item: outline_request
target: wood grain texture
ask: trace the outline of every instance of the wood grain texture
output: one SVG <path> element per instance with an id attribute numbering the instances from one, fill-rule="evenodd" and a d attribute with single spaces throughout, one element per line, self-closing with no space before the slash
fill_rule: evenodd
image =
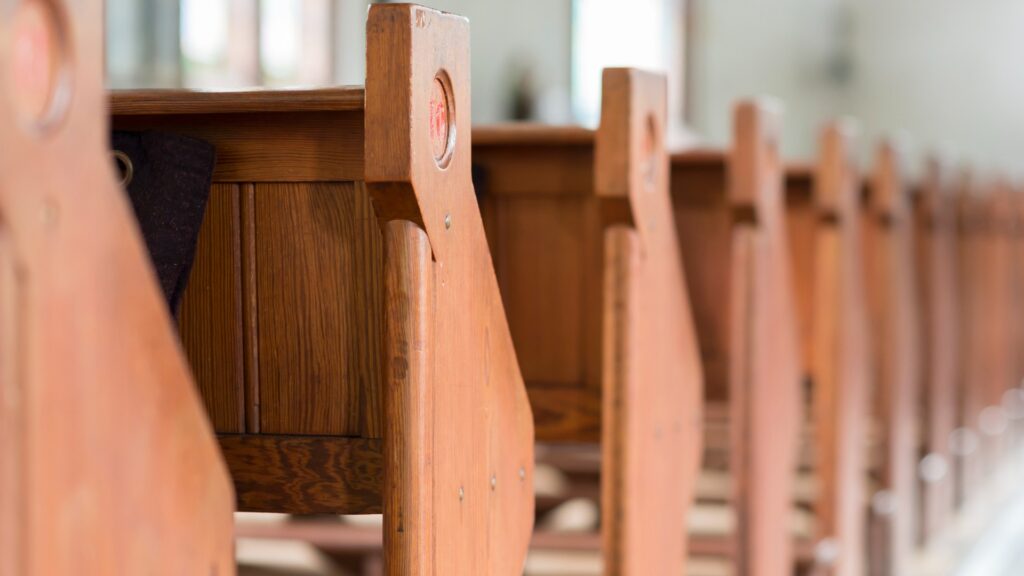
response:
<path id="1" fill-rule="evenodd" d="M 407 219 L 423 228 L 429 241 L 434 289 L 431 332 L 437 344 L 431 348 L 432 435 L 425 428 L 405 429 L 407 446 L 419 445 L 415 450 L 387 451 L 388 475 L 421 473 L 416 481 L 432 486 L 430 502 L 411 502 L 405 491 L 392 481 L 384 500 L 399 507 L 385 516 L 385 569 L 388 574 L 512 575 L 522 571 L 533 521 L 533 421 L 504 312 L 470 175 L 471 119 L 469 92 L 468 22 L 464 19 L 409 5 L 381 4 L 371 6 L 367 37 L 366 179 L 377 213 L 382 220 Z M 442 171 L 435 156 L 437 125 L 436 86 L 446 87 L 443 106 L 449 137 Z M 409 343 L 401 341 L 402 332 L 386 332 L 385 366 L 410 358 Z M 414 326 L 413 309 L 388 308 L 385 326 Z M 384 380 L 389 389 L 411 384 L 388 370 Z M 409 293 L 409 286 L 388 283 L 386 294 Z M 431 466 L 424 470 L 413 454 L 432 454 Z M 424 565 L 424 551 L 432 539 L 433 566 Z M 406 516 L 411 510 L 431 510 L 430 516 Z M 400 538 L 406 530 L 416 538 Z"/>
<path id="2" fill-rule="evenodd" d="M 220 435 L 220 445 L 237 489 L 239 511 L 276 512 L 283 510 L 296 514 L 330 514 L 342 510 L 351 514 L 373 514 L 382 512 L 382 491 L 384 472 L 382 440 L 320 436 L 288 436 L 262 434 L 258 435 Z"/>
<path id="3" fill-rule="evenodd" d="M 946 471 L 939 470 L 933 475 L 922 475 L 921 543 L 926 544 L 948 524 L 954 511 L 954 479 L 952 471 L 953 459 L 950 441 L 956 422 L 956 381 L 959 368 L 960 337 L 957 318 L 956 237 L 956 222 L 954 184 L 950 171 L 938 158 L 930 158 L 927 164 L 921 195 L 916 205 L 917 263 L 919 273 L 918 292 L 920 314 L 922 362 L 921 369 L 923 418 L 925 426 L 923 456 L 939 464 L 945 464 Z"/>
<path id="4" fill-rule="evenodd" d="M 383 384 L 381 373 L 382 271 L 381 234 L 364 188 L 350 183 L 321 183 L 317 184 L 256 184 L 254 193 L 258 327 L 260 430 L 264 433 L 380 437 Z"/>
<path id="5" fill-rule="evenodd" d="M 880 489 L 893 503 L 893 510 L 883 508 L 875 512 L 886 533 L 882 549 L 871 551 L 876 558 L 885 558 L 883 569 L 885 574 L 904 574 L 915 539 L 918 499 L 916 482 L 918 406 L 920 375 L 920 340 L 917 309 L 915 300 L 916 274 L 913 250 L 913 221 L 909 206 L 908 183 L 904 180 L 901 153 L 897 143 L 886 141 L 879 146 L 870 184 L 868 228 L 865 232 L 865 253 L 875 372 L 876 413 L 883 437 L 883 455 L 879 470 Z"/>
<path id="6" fill-rule="evenodd" d="M 386 449 L 390 473 L 385 476 L 385 522 L 400 529 L 384 530 L 385 549 L 389 551 L 387 562 L 391 570 L 405 574 L 431 573 L 435 561 L 435 544 L 430 529 L 434 503 L 433 483 L 422 480 L 430 477 L 435 446 L 421 440 L 434 438 L 435 396 L 431 386 L 433 364 L 434 318 L 435 281 L 428 238 L 422 229 L 408 221 L 392 221 L 385 225 L 384 238 L 387 255 L 385 304 L 391 313 L 387 314 L 386 349 L 392 352 L 386 369 L 390 384 L 385 398 L 386 414 Z"/>
<path id="7" fill-rule="evenodd" d="M 152 115 L 163 116 L 225 113 L 230 114 L 258 113 L 273 114 L 284 112 L 361 111 L 364 105 L 364 90 L 362 86 L 343 86 L 320 89 L 215 91 L 166 90 L 126 90 L 114 91 L 109 94 L 110 110 L 113 115 L 120 116 Z"/>
<path id="8" fill-rule="evenodd" d="M 114 114 L 112 121 L 115 130 L 162 130 L 186 135 L 207 141 L 217 148 L 217 161 L 213 176 L 214 181 L 225 183 L 354 181 L 363 180 L 364 142 L 364 116 L 361 110 L 326 111 L 317 109 L 306 111 L 253 111 L 245 113 L 189 113 L 178 102 L 189 95 L 185 91 L 160 92 L 168 109 L 182 109 L 178 114 Z M 234 103 L 244 110 L 247 106 L 245 98 L 240 98 Z M 230 99 L 222 95 L 218 105 L 225 108 Z"/>
<path id="9" fill-rule="evenodd" d="M 15 381 L 0 383 L 0 388 L 22 390 L 15 412 L 19 421 L 19 483 L 12 486 L 0 475 L 2 501 L 22 502 L 23 512 L 3 506 L 4 525 L 14 513 L 20 526 L 17 566 L 12 575 L 233 574 L 232 489 L 209 423 L 195 389 L 126 198 L 117 185 L 105 146 L 109 137 L 102 84 L 103 63 L 102 6 L 98 0 L 55 3 L 61 10 L 61 32 L 67 74 L 74 79 L 63 119 L 44 132 L 33 130 L 13 105 L 26 86 L 10 73 L 21 56 L 31 63 L 49 61 L 32 36 L 22 51 L 0 50 L 0 193 L 0 219 L 6 236 L 3 268 L 18 270 L 20 311 Z M 23 2 L 4 6 L 0 37 L 6 42 L 19 36 L 17 10 L 47 8 L 51 3 Z"/>
<path id="10" fill-rule="evenodd" d="M 528 389 L 548 387 L 579 387 L 591 389 L 598 398 L 601 384 L 601 212 L 595 197 L 552 196 L 506 197 L 499 192 L 484 199 L 483 212 L 491 217 L 494 227 L 489 231 L 498 279 L 516 350 Z M 481 155 L 491 164 L 497 160 L 485 152 Z M 544 435 L 538 429 L 538 439 L 554 440 Z"/>
<path id="11" fill-rule="evenodd" d="M 602 198 L 628 198 L 632 225 L 615 225 L 605 232 L 603 363 L 602 487 L 603 553 L 605 574 L 634 575 L 685 572 L 685 519 L 695 491 L 701 452 L 702 375 L 672 211 L 670 207 L 668 159 L 665 150 L 667 91 L 664 77 L 629 69 L 606 69 L 603 76 L 602 115 L 596 143 L 594 171 L 597 195 Z"/>
<path id="12" fill-rule="evenodd" d="M 570 197 L 591 197 L 594 187 L 593 176 L 593 142 L 571 142 L 560 144 L 548 141 L 542 132 L 529 132 L 540 141 L 534 144 L 523 135 L 519 135 L 506 142 L 497 140 L 502 133 L 490 134 L 481 145 L 474 142 L 474 167 L 482 177 L 478 182 L 477 192 L 484 198 L 484 209 L 488 209 L 485 201 L 492 196 L 503 197 L 566 195 Z"/>
<path id="13" fill-rule="evenodd" d="M 214 185 L 210 191 L 210 197 L 197 242 L 195 258 L 179 314 L 179 329 L 183 347 L 188 357 L 193 374 L 214 428 L 219 433 L 245 433 L 245 387 L 242 317 L 242 271 L 239 188 L 234 185 Z"/>

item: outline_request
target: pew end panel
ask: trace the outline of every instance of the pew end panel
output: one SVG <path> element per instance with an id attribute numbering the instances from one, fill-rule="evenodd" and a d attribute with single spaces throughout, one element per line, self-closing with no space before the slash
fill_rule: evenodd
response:
<path id="1" fill-rule="evenodd" d="M 909 183 L 906 179 L 903 144 L 898 140 L 884 140 L 878 146 L 867 198 L 869 215 L 865 232 L 865 253 L 874 360 L 873 411 L 882 436 L 882 455 L 876 474 L 880 489 L 872 497 L 872 558 L 885 565 L 876 567 L 889 573 L 903 573 L 914 545 L 918 504 L 916 473 L 919 417 L 920 337 L 915 296 L 917 282 L 913 249 L 913 214 L 910 209 Z"/>
<path id="2" fill-rule="evenodd" d="M 728 464 L 732 478 L 732 505 L 736 513 L 735 564 L 740 573 L 784 574 L 793 570 L 793 543 L 789 530 L 778 530 L 778 518 L 790 518 L 800 410 L 800 360 L 784 210 L 783 173 L 777 150 L 777 114 L 771 105 L 749 101 L 736 107 L 734 147 L 729 153 L 696 151 L 673 156 L 672 185 L 681 245 L 707 378 L 707 401 L 728 403 L 730 442 Z"/>
<path id="3" fill-rule="evenodd" d="M 918 475 L 921 481 L 921 518 L 920 543 L 927 544 L 948 525 L 954 510 L 953 456 L 950 441 L 956 426 L 956 382 L 959 369 L 959 351 L 957 314 L 956 241 L 955 200 L 952 174 L 945 162 L 936 155 L 927 159 L 921 193 L 916 204 L 916 242 L 919 279 L 918 294 L 922 340 L 921 389 L 921 411 L 924 429 Z"/>
<path id="4" fill-rule="evenodd" d="M 396 462 L 385 482 L 385 545 L 391 568 L 418 573 L 422 559 L 437 550 L 432 569 L 437 574 L 512 574 L 521 571 L 533 525 L 533 419 L 504 311 L 471 178 L 472 129 L 469 93 L 468 20 L 410 5 L 381 5 L 371 8 L 368 35 L 368 75 L 366 167 L 368 187 L 380 217 L 391 222 L 385 240 L 385 253 L 404 255 L 387 265 L 385 318 L 387 409 L 389 425 L 401 426 L 406 433 L 386 439 L 386 456 Z M 430 396 L 425 413 L 408 412 L 402 398 Z M 438 343 L 424 352 L 420 338 L 424 331 Z M 432 278 L 426 290 L 416 277 Z M 428 497 L 417 498 L 416 490 L 430 490 Z"/>
<path id="5" fill-rule="evenodd" d="M 0 7 L 0 123 L 0 287 L 0 572 L 7 574 L 233 574 L 232 489 L 211 428 L 195 390 L 128 203 L 117 184 L 105 149 L 107 131 L 103 85 L 103 9 L 99 0 L 73 2 L 18 1 Z"/>
<path id="6" fill-rule="evenodd" d="M 822 573 L 855 574 L 864 571 L 865 539 L 865 491 L 866 449 L 870 360 L 868 352 L 867 311 L 863 285 L 859 208 L 860 179 L 854 156 L 855 125 L 848 121 L 838 121 L 828 124 L 821 132 L 818 158 L 813 168 L 801 170 L 787 177 L 787 221 L 801 233 L 789 236 L 794 256 L 794 269 L 797 293 L 810 299 L 799 306 L 809 317 L 801 318 L 805 331 L 804 360 L 810 387 L 810 417 L 814 447 L 814 473 L 819 486 L 812 506 L 815 517 L 813 567 Z"/>
<path id="7" fill-rule="evenodd" d="M 670 206 L 668 162 L 664 141 L 667 107 L 665 77 L 630 69 L 608 69 L 604 71 L 601 125 L 596 135 L 594 173 L 596 195 L 604 201 L 628 202 L 628 217 L 605 230 L 602 449 L 602 494 L 604 561 L 606 574 L 646 574 L 663 571 L 678 572 L 685 570 L 685 521 L 699 472 L 701 445 L 702 378 L 673 216 Z"/>

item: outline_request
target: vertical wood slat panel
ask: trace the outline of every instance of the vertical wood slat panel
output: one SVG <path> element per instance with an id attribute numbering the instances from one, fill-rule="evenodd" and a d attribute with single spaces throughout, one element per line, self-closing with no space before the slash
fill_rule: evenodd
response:
<path id="1" fill-rule="evenodd" d="M 211 189 L 208 205 L 198 240 L 196 255 L 188 286 L 183 297 L 179 324 L 182 342 L 210 418 L 218 433 L 240 433 L 245 432 L 241 273 L 240 199 L 238 186 L 231 184 L 215 184 Z"/>
<path id="2" fill-rule="evenodd" d="M 259 313 L 257 346 L 259 378 L 260 431 L 273 434 L 311 434 L 380 437 L 381 354 L 382 242 L 377 221 L 363 186 L 350 183 L 255 184 L 254 199 L 256 301 Z"/>
<path id="3" fill-rule="evenodd" d="M 244 362 L 245 379 L 244 386 L 244 407 L 246 431 L 251 434 L 260 434 L 259 364 L 258 345 L 259 338 L 258 325 L 258 310 L 256 266 L 255 217 L 255 188 L 253 184 L 245 184 L 241 187 L 240 216 L 241 223 L 242 269 L 242 287 Z"/>
<path id="4" fill-rule="evenodd" d="M 529 387 L 579 387 L 600 388 L 600 269 L 602 254 L 600 247 L 600 224 L 596 203 L 583 197 L 538 195 L 529 197 L 501 197 L 486 200 L 483 211 L 491 216 L 489 222 L 496 271 L 524 379 Z"/>

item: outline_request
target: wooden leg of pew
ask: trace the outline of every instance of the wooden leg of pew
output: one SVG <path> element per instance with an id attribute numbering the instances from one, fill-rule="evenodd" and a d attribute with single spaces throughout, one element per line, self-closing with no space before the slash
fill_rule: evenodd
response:
<path id="1" fill-rule="evenodd" d="M 386 346 L 391 360 L 389 384 L 385 397 L 385 423 L 384 547 L 390 575 L 416 575 L 432 573 L 434 548 L 432 537 L 433 495 L 432 467 L 433 453 L 433 392 L 429 386 L 432 367 L 427 342 L 432 341 L 433 281 L 429 240 L 422 229 L 409 221 L 392 221 L 384 229 L 385 257 Z"/>

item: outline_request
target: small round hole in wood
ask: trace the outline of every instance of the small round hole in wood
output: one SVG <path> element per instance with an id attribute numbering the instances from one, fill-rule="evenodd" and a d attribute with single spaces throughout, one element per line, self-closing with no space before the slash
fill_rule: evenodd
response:
<path id="1" fill-rule="evenodd" d="M 69 89 L 66 70 L 65 31 L 63 14 L 54 0 L 23 0 L 16 6 L 10 26 L 9 47 L 10 63 L 9 70 L 13 104 L 15 113 L 22 122 L 31 129 L 42 132 L 56 124 L 62 117 L 67 106 Z"/>
<path id="2" fill-rule="evenodd" d="M 441 72 L 434 79 L 432 84 L 429 107 L 429 133 L 432 151 L 435 161 L 439 167 L 443 169 L 447 167 L 451 159 L 456 135 L 453 100 L 450 81 L 445 73 Z"/>

